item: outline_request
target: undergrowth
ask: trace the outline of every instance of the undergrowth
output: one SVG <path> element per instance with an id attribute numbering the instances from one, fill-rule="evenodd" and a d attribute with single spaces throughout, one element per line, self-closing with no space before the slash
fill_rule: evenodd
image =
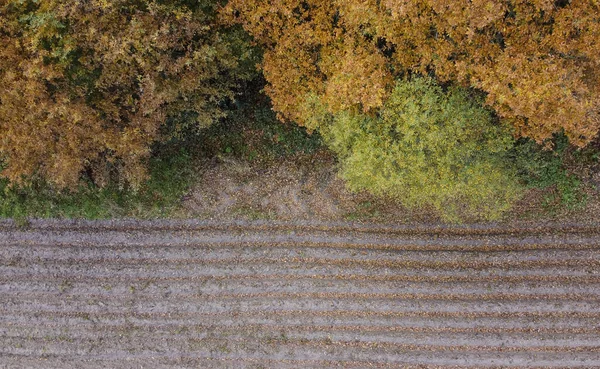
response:
<path id="1" fill-rule="evenodd" d="M 309 134 L 305 128 L 292 123 L 281 123 L 271 109 L 270 100 L 259 91 L 247 92 L 248 98 L 232 107 L 228 118 L 212 126 L 200 133 L 199 141 L 203 146 L 199 148 L 205 157 L 230 157 L 266 165 L 272 164 L 280 159 L 286 158 L 291 159 L 299 155 L 310 155 L 323 148 L 321 137 L 317 132 Z"/>
<path id="2" fill-rule="evenodd" d="M 519 139 L 513 149 L 513 159 L 519 169 L 520 178 L 529 189 L 536 189 L 543 190 L 545 194 L 542 206 L 553 211 L 562 208 L 569 210 L 574 210 L 582 208 L 586 205 L 588 199 L 583 189 L 583 181 L 579 172 L 594 165 L 598 160 L 600 153 L 592 147 L 585 149 L 576 149 L 570 145 L 567 137 L 563 134 L 556 135 L 551 143 L 551 149 L 546 149 L 542 146 L 529 139 Z"/>
<path id="3" fill-rule="evenodd" d="M 197 176 L 198 162 L 203 159 L 230 157 L 269 165 L 282 158 L 289 158 L 299 155 L 313 153 L 321 148 L 321 140 L 318 134 L 309 135 L 305 129 L 294 124 L 283 124 L 278 121 L 270 106 L 270 101 L 259 92 L 260 82 L 243 94 L 239 102 L 229 107 L 230 114 L 227 118 L 201 131 L 190 126 L 177 134 L 168 142 L 155 145 L 149 164 L 150 177 L 137 191 L 113 181 L 103 188 L 96 186 L 90 178 L 84 177 L 75 191 L 59 191 L 44 181 L 39 180 L 26 187 L 10 187 L 7 180 L 0 178 L 0 218 L 11 218 L 21 221 L 27 218 L 72 218 L 101 219 L 130 217 L 143 218 L 175 217 L 181 206 L 183 196 L 188 193 Z M 176 122 L 167 122 L 165 129 L 170 129 L 169 125 L 177 126 Z"/>
<path id="4" fill-rule="evenodd" d="M 87 180 L 82 181 L 77 190 L 69 192 L 56 190 L 44 181 L 36 181 L 27 187 L 10 187 L 5 179 L 0 180 L 0 217 L 21 220 L 25 218 L 74 218 L 97 219 L 130 217 L 145 218 L 170 217 L 179 206 L 181 197 L 185 194 L 193 182 L 193 158 L 185 148 L 163 147 L 158 149 L 150 161 L 150 179 L 144 183 L 137 192 L 125 187 L 121 187 L 113 182 L 102 189 Z"/>

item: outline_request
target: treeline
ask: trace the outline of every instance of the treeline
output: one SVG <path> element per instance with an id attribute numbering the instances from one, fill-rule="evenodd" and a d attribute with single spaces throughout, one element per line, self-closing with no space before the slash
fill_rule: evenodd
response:
<path id="1" fill-rule="evenodd" d="M 340 173 L 352 188 L 396 198 L 408 206 L 434 206 L 448 219 L 459 219 L 464 212 L 495 219 L 521 195 L 524 184 L 518 173 L 540 169 L 520 166 L 530 139 L 549 149 L 561 134 L 575 147 L 588 147 L 600 131 L 600 3 L 594 0 L 435 0 L 284 0 L 275 2 L 264 0 L 119 0 L 109 1 L 7 0 L 0 2 L 0 152 L 4 176 L 19 185 L 40 177 L 60 189 L 74 187 L 85 175 L 101 186 L 114 179 L 135 187 L 144 180 L 152 143 L 197 131 L 224 117 L 243 83 L 257 77 L 256 64 L 267 82 L 265 89 L 279 118 L 321 132 L 328 146 L 339 155 Z"/>

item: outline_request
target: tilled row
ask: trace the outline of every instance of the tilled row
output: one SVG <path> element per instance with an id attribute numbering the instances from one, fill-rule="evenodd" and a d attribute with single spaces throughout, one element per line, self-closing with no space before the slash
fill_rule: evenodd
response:
<path id="1" fill-rule="evenodd" d="M 410 322 L 397 322 L 371 316 L 353 319 L 350 326 L 342 317 L 328 318 L 307 314 L 297 315 L 282 321 L 279 316 L 259 318 L 249 316 L 243 324 L 230 317 L 214 320 L 206 319 L 207 323 L 198 323 L 192 320 L 173 319 L 167 318 L 151 320 L 137 318 L 130 316 L 108 318 L 97 315 L 88 315 L 84 318 L 61 318 L 57 316 L 38 315 L 34 317 L 28 316 L 6 314 L 0 322 L 0 331 L 4 336 L 19 337 L 36 337 L 39 328 L 56 329 L 66 325 L 77 324 L 69 330 L 70 336 L 91 335 L 99 331 L 107 333 L 138 332 L 158 332 L 165 334 L 193 331 L 199 332 L 218 329 L 237 331 L 241 328 L 257 329 L 272 331 L 288 330 L 298 332 L 338 331 L 360 333 L 396 333 L 404 335 L 408 333 L 435 333 L 462 334 L 469 339 L 471 334 L 486 335 L 511 334 L 527 333 L 527 336 L 518 336 L 529 340 L 544 339 L 546 334 L 553 334 L 555 338 L 564 337 L 572 338 L 574 334 L 591 336 L 600 333 L 600 327 L 596 326 L 597 319 L 572 319 L 567 322 L 559 322 L 553 321 L 534 324 L 524 319 L 474 319 L 468 322 L 460 320 L 456 321 L 449 319 L 442 321 L 414 319 Z"/>
<path id="2" fill-rule="evenodd" d="M 393 228 L 343 225 L 163 222 L 147 223 L 34 221 L 31 230 L 22 230 L 9 223 L 0 224 L 0 367 L 60 368 L 135 367 L 317 368 L 338 367 L 349 368 L 600 367 L 600 239 L 592 226 L 563 227 L 558 233 L 542 226 L 539 233 L 525 228 L 503 232 L 501 227 L 448 228 L 440 227 Z"/>
<path id="3" fill-rule="evenodd" d="M 382 234 L 355 232 L 349 232 L 342 234 L 319 231 L 275 230 L 257 231 L 253 229 L 211 230 L 204 231 L 192 230 L 166 232 L 152 229 L 134 231 L 91 229 L 87 231 L 75 230 L 52 231 L 38 229 L 2 231 L 0 226 L 0 243 L 5 245 L 24 246 L 39 246 L 69 248 L 77 248 L 83 246 L 91 249 L 95 247 L 132 247 L 193 248 L 199 245 L 209 245 L 225 247 L 253 246 L 263 248 L 302 247 L 306 249 L 317 248 L 361 250 L 414 251 L 462 251 L 485 252 L 534 250 L 586 250 L 598 248 L 598 235 L 590 233 L 544 234 L 537 235 L 497 234 L 492 236 L 431 234 L 427 235 Z"/>
<path id="4" fill-rule="evenodd" d="M 401 296 L 412 296 L 413 300 L 419 296 L 423 299 L 453 299 L 452 296 L 464 296 L 468 294 L 483 299 L 491 293 L 504 296 L 505 300 L 514 295 L 561 300 L 571 295 L 578 294 L 583 301 L 585 295 L 588 300 L 600 300 L 600 293 L 597 279 L 576 278 L 564 283 L 545 283 L 544 279 L 506 281 L 496 278 L 491 279 L 459 280 L 445 281 L 440 278 L 424 279 L 412 281 L 377 278 L 339 278 L 340 276 L 295 277 L 292 275 L 258 275 L 235 278 L 210 278 L 191 280 L 158 281 L 154 280 L 131 281 L 125 278 L 96 280 L 89 278 L 82 280 L 58 278 L 39 278 L 32 280 L 28 278 L 9 280 L 0 284 L 0 290 L 7 298 L 11 296 L 33 298 L 46 294 L 61 292 L 59 298 L 72 300 L 80 297 L 93 296 L 99 298 L 130 298 L 133 293 L 139 299 L 150 299 L 168 293 L 173 298 L 192 298 L 196 295 L 208 298 L 227 298 L 235 295 L 231 291 L 249 296 L 270 293 L 275 297 L 286 293 L 290 298 L 299 291 L 310 291 L 311 296 L 316 297 L 323 293 L 342 294 L 347 293 L 367 295 L 372 294 L 373 284 L 377 283 L 378 293 L 372 295 L 388 299 L 407 298 Z"/>
<path id="5" fill-rule="evenodd" d="M 117 367 L 125 369 L 152 368 L 156 369 L 179 368 L 239 368 L 244 369 L 269 368 L 292 369 L 302 368 L 307 369 L 339 368 L 350 369 L 366 368 L 377 369 L 474 369 L 472 365 L 460 365 L 426 364 L 419 363 L 415 364 L 392 362 L 375 361 L 367 359 L 362 361 L 354 359 L 346 360 L 306 359 L 269 359 L 246 356 L 230 357 L 203 356 L 190 354 L 184 354 L 173 357 L 159 357 L 148 355 L 127 356 L 118 358 L 97 356 L 84 359 L 78 356 L 67 357 L 48 354 L 43 359 L 45 367 L 71 369 L 91 367 L 92 368 L 110 368 Z M 32 359 L 26 354 L 21 355 L 6 355 L 4 361 L 9 368 L 16 367 L 36 368 L 40 366 L 38 359 Z M 555 365 L 533 366 L 528 366 L 527 369 L 569 369 L 574 368 L 566 363 L 562 366 Z M 519 365 L 491 364 L 484 367 L 491 369 L 512 369 L 523 368 Z"/>
<path id="6" fill-rule="evenodd" d="M 209 333 L 196 336 L 184 335 L 170 335 L 166 338 L 157 336 L 150 340 L 147 335 L 125 334 L 109 339 L 74 339 L 64 336 L 37 338 L 32 337 L 16 338 L 3 338 L 10 351 L 7 355 L 30 357 L 37 354 L 41 345 L 49 355 L 61 356 L 64 361 L 84 357 L 88 360 L 99 360 L 119 366 L 119 362 L 142 358 L 154 358 L 173 359 L 181 357 L 224 359 L 247 358 L 257 360 L 285 359 L 298 361 L 303 360 L 355 361 L 381 363 L 442 365 L 448 367 L 459 365 L 475 367 L 494 366 L 532 367 L 532 357 L 535 357 L 536 366 L 593 367 L 600 365 L 598 358 L 599 346 L 568 347 L 564 346 L 491 346 L 484 343 L 477 345 L 450 344 L 446 345 L 357 341 L 350 336 L 347 340 L 337 338 L 325 333 L 308 335 L 298 338 L 275 332 L 264 335 L 256 331 L 246 331 L 247 335 L 222 336 L 218 333 Z"/>
<path id="7" fill-rule="evenodd" d="M 488 237 L 498 235 L 530 235 L 537 236 L 541 235 L 572 234 L 590 234 L 597 235 L 600 230 L 600 223 L 567 223 L 561 222 L 498 224 L 493 223 L 460 225 L 434 224 L 410 224 L 400 225 L 363 223 L 358 222 L 280 221 L 269 220 L 265 221 L 250 221 L 238 220 L 234 221 L 189 219 L 185 220 L 148 220 L 122 219 L 95 221 L 74 219 L 70 220 L 30 220 L 27 224 L 28 229 L 47 231 L 60 231 L 105 232 L 109 231 L 134 232 L 139 231 L 148 232 L 152 231 L 166 233 L 178 231 L 224 231 L 228 232 L 249 231 L 255 231 L 272 233 L 277 231 L 324 232 L 332 234 L 341 234 L 356 233 L 374 235 L 415 235 L 420 236 L 443 235 L 466 236 L 472 235 Z M 0 220 L 0 229 L 4 231 L 19 231 L 23 226 L 11 220 Z"/>

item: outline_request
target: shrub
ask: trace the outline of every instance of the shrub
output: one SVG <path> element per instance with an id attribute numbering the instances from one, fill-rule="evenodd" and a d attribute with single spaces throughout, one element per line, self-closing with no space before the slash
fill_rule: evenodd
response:
<path id="1" fill-rule="evenodd" d="M 581 207 L 587 202 L 587 198 L 583 190 L 581 178 L 569 169 L 574 166 L 572 162 L 569 166 L 568 161 L 575 161 L 579 165 L 590 166 L 593 161 L 597 161 L 598 151 L 591 147 L 581 150 L 576 150 L 570 145 L 567 137 L 563 134 L 558 134 L 544 145 L 540 145 L 529 139 L 521 139 L 515 144 L 511 154 L 518 169 L 521 180 L 528 188 L 542 189 L 546 193 L 545 202 L 548 205 L 564 206 L 569 209 Z M 592 159 L 595 155 L 597 160 Z"/>
<path id="2" fill-rule="evenodd" d="M 162 139 L 160 129 L 168 117 L 176 117 L 182 114 L 193 115 L 196 127 L 205 127 L 224 115 L 222 102 L 233 97 L 237 81 L 250 77 L 253 53 L 241 32 L 234 30 L 224 31 L 218 28 L 215 17 L 219 0 L 188 1 L 128 0 L 105 1 L 101 0 L 67 2 L 56 0 L 13 0 L 0 3 L 0 95 L 0 156 L 5 166 L 1 174 L 15 184 L 25 184 L 36 178 L 46 180 L 58 188 L 76 188 L 83 172 L 89 172 L 97 184 L 106 186 L 109 173 L 117 173 L 121 183 L 138 187 L 146 177 L 151 143 Z M 171 120 L 177 122 L 168 132 L 177 133 L 188 120 Z"/>
<path id="3" fill-rule="evenodd" d="M 341 175 L 353 190 L 366 190 L 376 195 L 394 197 L 409 208 L 430 206 L 438 210 L 444 219 L 450 221 L 459 221 L 465 218 L 496 219 L 509 208 L 520 195 L 522 190 L 516 178 L 516 170 L 506 160 L 508 152 L 514 141 L 508 129 L 494 123 L 492 113 L 481 106 L 481 101 L 473 98 L 465 89 L 453 87 L 446 92 L 430 78 L 417 77 L 399 81 L 377 116 L 372 116 L 349 110 L 327 117 L 326 108 L 313 101 L 313 105 L 323 121 L 321 130 L 325 141 L 339 156 Z"/>
<path id="4" fill-rule="evenodd" d="M 196 177 L 197 164 L 182 142 L 171 142 L 155 145 L 152 156 L 148 165 L 149 177 L 147 181 L 142 182 L 139 189 L 135 192 L 121 188 L 114 182 L 100 188 L 92 183 L 81 181 L 77 187 L 68 192 L 58 192 L 44 180 L 33 180 L 27 185 L 9 185 L 7 179 L 0 179 L 0 218 L 12 218 L 22 222 L 28 218 L 77 218 L 96 219 L 132 217 L 141 218 L 176 217 L 181 207 L 181 199 L 189 190 Z"/>

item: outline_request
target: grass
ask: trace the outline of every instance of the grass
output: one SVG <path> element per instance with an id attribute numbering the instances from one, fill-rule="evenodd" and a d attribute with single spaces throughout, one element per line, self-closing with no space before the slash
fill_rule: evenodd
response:
<path id="1" fill-rule="evenodd" d="M 271 212 L 265 211 L 260 209 L 256 209 L 250 206 L 246 205 L 242 205 L 237 207 L 232 210 L 232 214 L 237 217 L 239 217 L 250 220 L 271 220 L 275 219 L 275 215 Z"/>
<path id="2" fill-rule="evenodd" d="M 381 214 L 377 204 L 371 201 L 360 201 L 357 205 L 354 210 L 346 214 L 344 217 L 347 221 L 355 221 L 370 220 L 377 219 Z"/>

